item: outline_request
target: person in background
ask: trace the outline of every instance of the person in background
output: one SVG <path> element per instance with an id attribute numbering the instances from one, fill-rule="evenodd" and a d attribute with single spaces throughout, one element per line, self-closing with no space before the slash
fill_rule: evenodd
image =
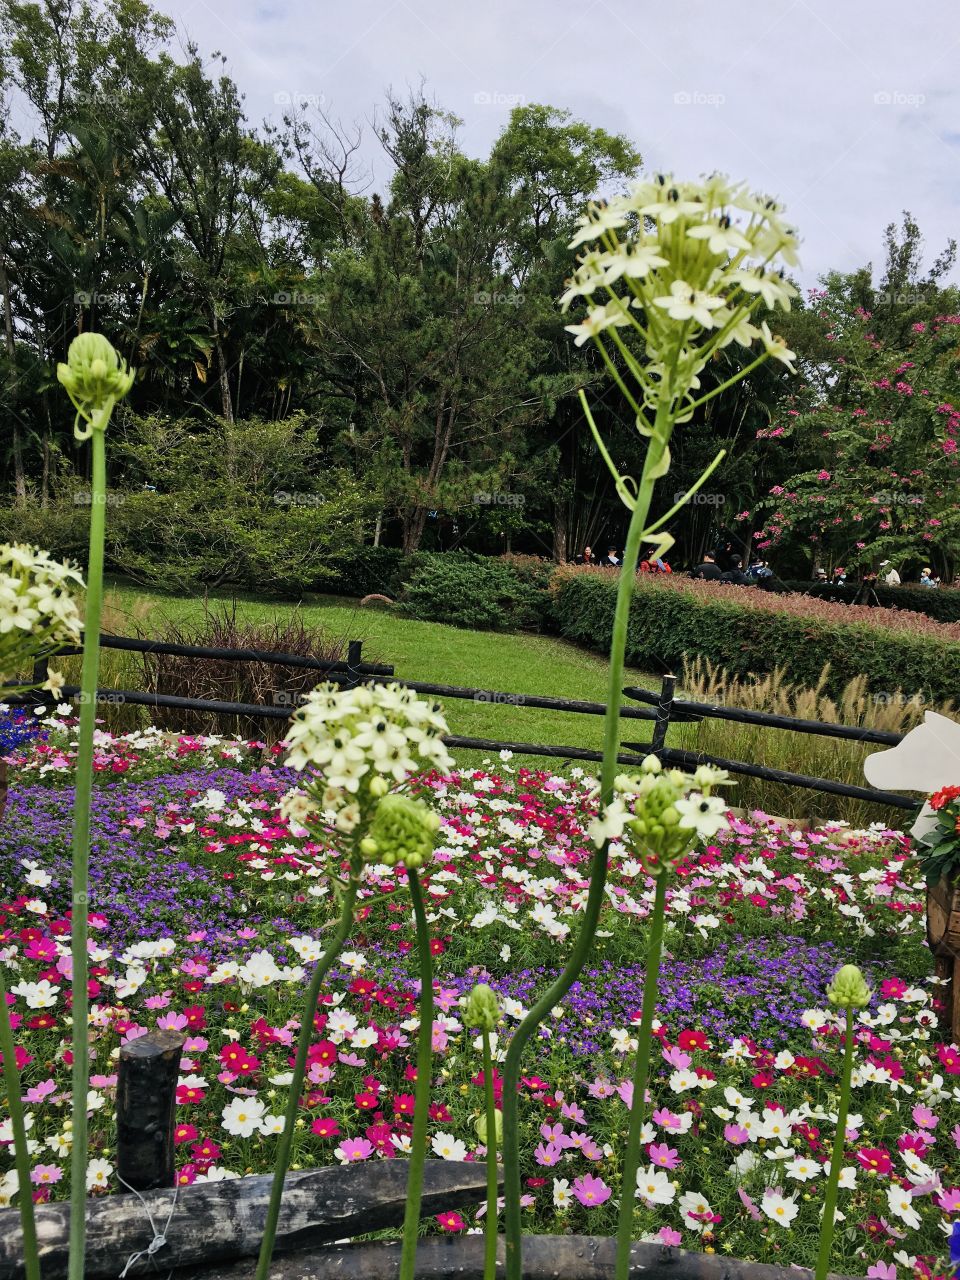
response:
<path id="1" fill-rule="evenodd" d="M 582 565 L 591 565 L 596 563 L 590 546 L 586 546 L 581 554 L 576 557 L 574 563 Z"/>
<path id="2" fill-rule="evenodd" d="M 669 564 L 659 557 L 652 559 L 645 559 L 640 562 L 639 571 L 644 574 L 671 574 L 672 570 Z"/>
<path id="3" fill-rule="evenodd" d="M 839 566 L 834 570 L 833 581 L 833 585 L 840 586 L 846 585 L 847 577 L 845 568 Z"/>
<path id="4" fill-rule="evenodd" d="M 901 585 L 901 579 L 899 573 L 889 560 L 883 560 L 880 565 L 880 570 L 887 568 L 888 570 L 884 576 L 884 581 L 886 585 L 891 587 Z"/>
<path id="5" fill-rule="evenodd" d="M 732 568 L 735 562 L 739 560 L 732 541 L 727 540 L 720 544 L 718 542 L 713 558 L 714 562 L 722 572 Z"/>
<path id="6" fill-rule="evenodd" d="M 607 554 L 602 563 L 603 567 L 619 567 L 621 562 L 617 556 L 617 548 L 612 546 L 608 550 Z"/>
<path id="7" fill-rule="evenodd" d="M 743 572 L 742 564 L 739 558 L 734 557 L 731 567 L 720 574 L 719 581 L 722 583 L 744 586 L 752 585 L 753 581 L 747 574 Z"/>
<path id="8" fill-rule="evenodd" d="M 767 580 L 773 577 L 773 572 L 766 561 L 755 555 L 746 571 L 749 578 L 755 583 Z"/>
<path id="9" fill-rule="evenodd" d="M 716 562 L 713 553 L 705 553 L 703 560 L 692 572 L 691 576 L 697 579 L 717 581 L 721 578 L 721 571 Z"/>
<path id="10" fill-rule="evenodd" d="M 920 580 L 920 585 L 931 588 L 938 588 L 940 584 L 940 579 L 932 577 L 932 570 L 928 567 L 924 567 L 921 573 Z"/>
<path id="11" fill-rule="evenodd" d="M 825 569 L 819 567 L 815 569 L 813 582 L 825 583 L 829 580 Z"/>

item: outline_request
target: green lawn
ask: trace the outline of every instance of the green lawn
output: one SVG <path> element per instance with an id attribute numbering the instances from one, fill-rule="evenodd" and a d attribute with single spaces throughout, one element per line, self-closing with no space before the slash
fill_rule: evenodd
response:
<path id="1" fill-rule="evenodd" d="M 304 621 L 344 640 L 361 639 L 365 661 L 393 664 L 397 678 L 471 687 L 488 693 L 548 696 L 606 702 L 607 661 L 556 638 L 532 634 L 480 632 L 406 618 L 393 612 L 360 608 L 354 599 L 329 596 L 309 597 L 300 608 Z M 601 749 L 602 717 L 553 711 L 495 700 L 443 699 L 452 733 L 462 736 Z M 188 624 L 202 621 L 204 606 L 202 598 L 182 598 L 117 583 L 112 590 L 108 627 L 116 633 L 162 635 L 165 620 Z M 238 614 L 253 620 L 268 620 L 299 606 L 237 596 Z M 646 722 L 624 720 L 622 734 L 629 740 L 648 741 L 652 727 Z M 624 682 L 659 688 L 657 677 L 630 669 Z M 478 764 L 487 752 L 459 751 L 456 756 L 461 764 Z M 232 593 L 210 594 L 210 603 L 233 602 Z"/>

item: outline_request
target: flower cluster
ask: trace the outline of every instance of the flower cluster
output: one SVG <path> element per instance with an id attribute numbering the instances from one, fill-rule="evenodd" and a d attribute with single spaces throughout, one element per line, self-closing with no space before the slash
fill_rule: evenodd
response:
<path id="1" fill-rule="evenodd" d="M 587 316 L 581 323 L 567 326 L 579 344 L 607 333 L 623 349 L 618 329 L 632 327 L 642 339 L 648 363 L 642 366 L 624 349 L 628 367 L 642 388 L 643 414 L 654 412 L 662 396 L 676 406 L 699 387 L 699 375 L 717 350 L 734 342 L 748 348 L 759 339 L 765 353 L 790 366 L 794 356 L 765 322 L 752 323 L 758 308 L 788 308 L 797 290 L 785 279 L 780 263 L 795 264 L 797 239 L 784 222 L 780 204 L 717 175 L 701 183 L 679 182 L 664 174 L 653 179 L 636 183 L 629 194 L 588 208 L 570 248 L 585 246 L 561 303 L 565 309 L 579 297 L 588 300 Z"/>
<path id="2" fill-rule="evenodd" d="M 83 581 L 78 569 L 66 562 L 57 562 L 39 548 L 16 544 L 1 544 L 0 549 L 0 680 L 23 679 L 37 656 L 77 643 L 81 639 L 82 623 L 75 596 Z M 44 687 L 55 688 L 62 685 L 62 679 L 52 673 Z"/>
<path id="3" fill-rule="evenodd" d="M 315 817 L 343 834 L 361 833 L 392 787 L 401 784 L 426 767 L 442 769 L 453 765 L 442 740 L 448 729 L 439 704 L 418 698 L 412 691 L 398 684 L 361 686 L 347 690 L 328 683 L 313 690 L 293 715 L 286 737 L 288 765 L 301 772 L 308 771 L 309 781 L 285 798 L 283 814 L 302 825 Z M 377 832 L 363 837 L 360 848 L 367 861 L 377 856 L 378 842 L 384 847 L 381 860 L 389 865 L 402 860 L 400 849 L 408 849 L 412 864 L 422 858 L 431 833 L 424 815 L 411 801 L 399 802 L 395 796 L 379 817 Z"/>
<path id="4" fill-rule="evenodd" d="M 726 771 L 703 764 L 692 775 L 676 769 L 663 770 L 657 755 L 650 755 L 643 761 L 639 776 L 619 775 L 615 780 L 616 797 L 590 825 L 590 835 L 598 848 L 606 840 L 619 840 L 632 849 L 647 875 L 657 876 L 690 849 L 698 837 L 710 838 L 727 825 L 725 803 L 709 793 L 715 785 L 729 781 Z"/>
<path id="5" fill-rule="evenodd" d="M 960 872 L 960 786 L 945 786 L 935 793 L 928 799 L 928 806 L 914 830 L 915 834 L 914 846 L 918 855 L 921 872 L 929 885 L 933 885 L 942 879 L 948 880 Z"/>
<path id="6" fill-rule="evenodd" d="M 0 703 L 0 758 L 35 741 L 44 732 L 41 723 L 32 712 Z"/>

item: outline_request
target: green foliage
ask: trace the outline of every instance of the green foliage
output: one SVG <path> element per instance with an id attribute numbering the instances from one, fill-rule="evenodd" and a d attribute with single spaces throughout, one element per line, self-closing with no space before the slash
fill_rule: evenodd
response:
<path id="1" fill-rule="evenodd" d="M 918 586 L 889 587 L 880 580 L 870 585 L 881 607 L 921 613 L 936 620 L 947 623 L 960 622 L 960 590 L 948 588 L 934 589 Z M 842 586 L 788 580 L 780 582 L 770 590 L 781 588 L 787 591 L 810 594 L 814 598 L 849 604 L 855 603 L 862 590 L 860 583 L 849 583 Z"/>
<path id="2" fill-rule="evenodd" d="M 403 594 L 402 607 L 410 616 L 427 621 L 438 621 L 478 630 L 506 630 L 536 625 L 537 616 L 531 590 L 522 583 L 519 575 L 503 561 L 452 553 L 430 556 L 429 562 L 416 569 Z"/>
<path id="3" fill-rule="evenodd" d="M 832 662 L 826 689 L 837 697 L 849 681 L 862 673 L 871 692 L 917 694 L 937 703 L 955 697 L 960 684 L 960 629 L 940 627 L 927 619 L 889 612 L 870 620 L 871 610 L 832 606 L 820 601 L 696 583 L 652 583 L 640 580 L 633 600 L 626 653 L 631 664 L 661 669 L 681 666 L 685 658 L 702 657 L 725 668 L 733 676 L 765 674 L 784 667 L 797 685 L 817 686 L 826 657 Z M 555 574 L 555 606 L 562 636 L 597 649 L 605 649 L 612 631 L 616 594 L 616 577 L 600 571 L 566 572 Z M 897 617 L 903 620 L 902 629 L 895 629 Z"/>

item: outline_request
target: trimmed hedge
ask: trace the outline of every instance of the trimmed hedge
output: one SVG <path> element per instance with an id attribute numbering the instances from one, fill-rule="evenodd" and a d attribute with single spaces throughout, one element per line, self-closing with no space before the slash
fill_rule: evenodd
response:
<path id="1" fill-rule="evenodd" d="M 704 657 L 724 667 L 732 675 L 766 674 L 785 666 L 793 683 L 815 687 L 825 662 L 831 663 L 828 693 L 837 697 L 850 679 L 863 674 L 871 692 L 918 694 L 935 703 L 957 698 L 960 688 L 960 625 L 940 624 L 920 615 L 894 610 L 834 604 L 794 594 L 777 594 L 687 579 L 639 579 L 631 611 L 627 645 L 627 662 L 646 669 L 679 668 L 685 658 Z M 616 577 L 601 570 L 574 570 L 567 566 L 555 573 L 551 584 L 560 635 L 596 650 L 607 652 L 611 638 L 616 598 Z"/>
<path id="2" fill-rule="evenodd" d="M 943 622 L 951 623 L 960 622 L 960 590 L 949 588 L 932 589 L 914 585 L 891 587 L 881 582 L 873 584 L 880 607 L 916 612 Z M 861 584 L 855 583 L 838 586 L 828 583 L 793 581 L 784 581 L 771 584 L 769 590 L 802 593 L 819 599 L 851 605 L 861 589 Z"/>
<path id="3" fill-rule="evenodd" d="M 417 564 L 403 593 L 401 604 L 403 612 L 420 620 L 441 622 L 477 630 L 539 629 L 545 606 L 549 599 L 546 574 L 538 587 L 528 573 L 519 571 L 504 558 L 483 557 L 468 553 L 419 554 Z"/>

